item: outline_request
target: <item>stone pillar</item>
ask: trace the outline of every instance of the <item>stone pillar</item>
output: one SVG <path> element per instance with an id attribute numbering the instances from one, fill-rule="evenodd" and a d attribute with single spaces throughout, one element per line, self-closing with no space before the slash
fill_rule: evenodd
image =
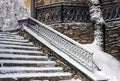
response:
<path id="1" fill-rule="evenodd" d="M 88 0 L 88 4 L 90 9 L 90 14 L 92 23 L 95 29 L 94 34 L 94 40 L 93 45 L 95 45 L 98 49 L 103 50 L 104 48 L 104 31 L 103 33 L 104 27 L 103 29 L 105 22 L 106 21 L 104 21 L 100 7 L 100 3 L 99 0 Z"/>

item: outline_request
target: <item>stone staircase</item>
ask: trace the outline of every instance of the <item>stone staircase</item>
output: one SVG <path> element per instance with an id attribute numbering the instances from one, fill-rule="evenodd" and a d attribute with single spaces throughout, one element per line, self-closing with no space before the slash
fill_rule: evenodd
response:
<path id="1" fill-rule="evenodd" d="M 22 37 L 21 37 L 15 33 L 4 32 L 0 32 L 0 81 L 65 81 L 71 81 L 71 76 L 72 74 L 68 72 L 64 72 L 62 67 L 55 67 L 56 63 L 55 61 L 51 61 L 47 56 L 43 56 L 43 53 L 40 48 L 36 47 L 30 42 Z"/>

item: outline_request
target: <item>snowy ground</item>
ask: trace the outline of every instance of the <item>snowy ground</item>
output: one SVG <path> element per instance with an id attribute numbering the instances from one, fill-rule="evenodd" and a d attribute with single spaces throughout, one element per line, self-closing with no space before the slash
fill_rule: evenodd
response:
<path id="1" fill-rule="evenodd" d="M 99 74 L 100 76 L 100 74 L 104 76 L 110 80 L 108 81 L 120 81 L 120 62 L 117 60 L 112 56 L 111 55 L 101 51 L 96 48 L 93 44 L 88 44 L 90 45 L 84 45 L 87 46 L 89 49 L 94 50 L 94 54 L 93 59 L 96 65 L 97 63 L 98 66 L 101 70 L 101 72 L 97 71 L 95 71 L 95 74 Z"/>

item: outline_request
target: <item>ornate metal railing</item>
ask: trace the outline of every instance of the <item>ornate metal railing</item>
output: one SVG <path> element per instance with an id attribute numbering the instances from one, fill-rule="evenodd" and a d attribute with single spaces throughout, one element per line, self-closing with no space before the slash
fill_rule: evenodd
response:
<path id="1" fill-rule="evenodd" d="M 37 14 L 36 16 L 37 20 L 41 21 L 41 22 L 49 24 L 50 22 L 50 24 L 53 23 L 60 23 L 69 22 L 67 23 L 72 22 L 90 22 L 90 19 L 89 10 L 88 6 L 79 4 L 80 3 L 72 3 L 60 2 L 62 3 L 57 3 L 48 5 L 40 6 L 41 7 L 36 7 L 36 14 Z"/>
<path id="2" fill-rule="evenodd" d="M 107 21 L 115 21 L 120 20 L 120 2 L 116 2 L 118 3 L 113 3 L 105 4 L 101 5 L 102 13 L 103 11 L 103 16 L 106 22 Z"/>
<path id="3" fill-rule="evenodd" d="M 28 28 L 29 28 L 39 36 L 43 38 L 53 46 L 58 49 L 62 52 L 63 52 L 67 55 L 73 59 L 77 62 L 79 63 L 84 67 L 91 71 L 93 71 L 94 67 L 93 69 L 93 52 L 87 48 L 86 48 L 80 44 L 66 36 L 53 29 L 46 25 L 32 18 L 31 17 L 28 21 L 28 26 L 27 24 Z M 51 49 L 50 46 L 49 48 Z"/>
<path id="4" fill-rule="evenodd" d="M 77 22 L 90 22 L 90 20 L 89 7 L 87 5 L 83 5 L 78 3 L 74 3 L 58 2 L 60 3 L 56 3 L 47 5 L 39 6 L 40 7 L 35 7 L 36 9 L 36 19 L 44 23 L 50 24 L 55 23 L 62 23 Z M 120 2 L 112 2 L 114 3 L 105 4 L 101 4 L 101 8 L 103 13 L 103 18 L 104 16 L 105 21 L 110 21 L 119 20 L 120 18 Z"/>

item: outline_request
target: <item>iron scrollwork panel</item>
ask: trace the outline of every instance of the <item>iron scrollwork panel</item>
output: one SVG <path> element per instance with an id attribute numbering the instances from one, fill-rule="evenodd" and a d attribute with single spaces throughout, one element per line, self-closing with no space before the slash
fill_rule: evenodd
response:
<path id="1" fill-rule="evenodd" d="M 37 19 L 42 22 L 45 23 L 49 24 L 50 23 L 56 23 L 54 22 L 58 23 L 56 22 L 61 22 L 61 7 L 58 6 L 56 7 L 45 8 L 37 9 Z"/>
<path id="2" fill-rule="evenodd" d="M 85 6 L 74 6 L 76 7 L 72 6 L 64 6 L 63 17 L 64 15 L 64 22 L 90 22 L 89 8 Z"/>
<path id="3" fill-rule="evenodd" d="M 119 20 L 120 18 L 120 3 L 113 3 L 115 4 L 110 4 L 102 5 L 101 10 L 102 8 L 103 16 L 105 20 L 106 21 Z"/>
<path id="4" fill-rule="evenodd" d="M 78 4 L 74 4 L 73 6 L 73 4 L 69 5 L 66 3 L 67 4 L 61 3 L 57 4 L 54 4 L 54 7 L 53 5 L 45 6 L 37 8 L 37 19 L 42 22 L 50 24 L 53 23 L 60 23 L 75 22 L 90 22 L 89 7 L 87 6 L 79 6 Z"/>

